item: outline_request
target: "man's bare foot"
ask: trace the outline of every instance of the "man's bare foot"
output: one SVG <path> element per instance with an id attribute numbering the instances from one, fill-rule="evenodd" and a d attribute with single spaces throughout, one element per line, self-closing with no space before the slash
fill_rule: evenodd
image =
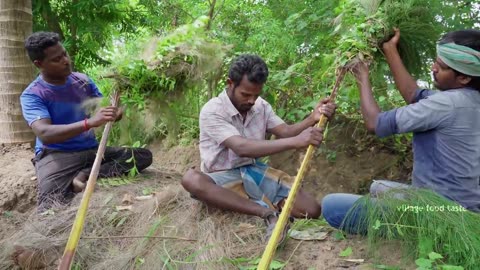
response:
<path id="1" fill-rule="evenodd" d="M 75 177 L 73 180 L 72 184 L 73 188 L 73 192 L 77 193 L 81 192 L 85 189 L 87 181 L 88 181 L 88 175 L 82 172 L 79 172 Z"/>
<path id="2" fill-rule="evenodd" d="M 33 250 L 28 250 L 20 246 L 14 246 L 15 250 L 13 254 L 12 253 L 12 258 L 15 264 L 22 268 L 23 269 L 34 269 L 45 268 L 46 266 L 44 258 L 40 258 L 43 257 L 37 252 Z"/>
<path id="3" fill-rule="evenodd" d="M 274 211 L 268 211 L 261 217 L 264 219 L 265 223 L 267 226 L 266 230 L 265 241 L 268 242 L 272 234 L 278 220 L 279 214 L 278 212 Z M 289 217 L 288 221 L 285 225 L 281 233 L 280 238 L 277 244 L 281 244 L 286 240 L 289 228 L 290 228 L 291 223 L 293 223 L 293 218 Z"/>

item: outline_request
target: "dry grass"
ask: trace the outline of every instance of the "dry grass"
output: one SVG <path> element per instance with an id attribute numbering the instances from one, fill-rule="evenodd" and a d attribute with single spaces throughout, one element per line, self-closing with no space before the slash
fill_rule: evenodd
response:
<path id="1" fill-rule="evenodd" d="M 131 211 L 116 211 L 115 206 L 120 204 L 120 195 L 110 200 L 101 192 L 95 193 L 91 203 L 83 233 L 75 257 L 75 265 L 82 269 L 229 269 L 234 268 L 225 258 L 250 257 L 261 253 L 265 244 L 261 241 L 264 232 L 261 220 L 242 215 L 237 215 L 209 209 L 199 202 L 191 199 L 188 194 L 176 185 L 169 185 L 151 199 L 134 203 Z M 17 245 L 35 251 L 33 261 L 48 264 L 50 268 L 55 269 L 66 242 L 78 207 L 70 207 L 55 212 L 55 214 L 42 216 L 33 215 L 17 233 L 0 242 L 0 269 L 12 269 L 14 265 L 10 257 Z M 173 238 L 164 240 L 163 236 Z"/>

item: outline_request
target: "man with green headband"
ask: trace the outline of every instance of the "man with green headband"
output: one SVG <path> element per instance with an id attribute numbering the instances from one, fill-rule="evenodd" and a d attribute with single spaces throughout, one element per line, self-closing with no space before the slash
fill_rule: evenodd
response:
<path id="1" fill-rule="evenodd" d="M 392 39 L 383 44 L 383 49 L 398 89 L 408 105 L 382 113 L 373 97 L 369 76 L 368 65 L 359 63 L 353 70 L 360 90 L 361 110 L 367 129 L 381 137 L 404 133 L 413 132 L 413 144 L 414 160 L 412 176 L 412 186 L 390 181 L 374 181 L 370 188 L 372 197 L 393 188 L 409 188 L 413 187 L 430 189 L 450 200 L 454 201 L 470 211 L 480 212 L 480 30 L 465 30 L 446 33 L 437 44 L 437 57 L 432 66 L 432 73 L 435 87 L 440 91 L 427 90 L 419 87 L 414 79 L 407 71 L 400 57 L 397 47 L 400 36 L 399 30 L 395 28 L 395 34 Z M 327 221 L 334 227 L 340 227 L 351 232 L 361 233 L 364 228 L 358 224 L 363 215 L 360 208 L 350 213 L 347 224 L 343 224 L 345 217 L 354 204 L 362 196 L 350 194 L 329 194 L 322 200 L 322 212 Z"/>

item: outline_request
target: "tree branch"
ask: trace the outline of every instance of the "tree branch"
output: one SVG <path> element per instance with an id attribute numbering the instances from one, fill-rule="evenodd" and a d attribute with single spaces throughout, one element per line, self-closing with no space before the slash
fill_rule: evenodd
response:
<path id="1" fill-rule="evenodd" d="M 45 21 L 46 22 L 49 29 L 54 32 L 58 33 L 62 41 L 66 38 L 61 28 L 58 18 L 57 14 L 54 13 L 51 7 L 49 0 L 39 0 L 40 2 L 40 8 L 42 17 Z"/>

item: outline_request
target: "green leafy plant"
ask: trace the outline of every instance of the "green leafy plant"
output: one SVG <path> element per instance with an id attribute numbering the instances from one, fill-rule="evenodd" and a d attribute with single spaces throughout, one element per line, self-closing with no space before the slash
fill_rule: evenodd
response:
<path id="1" fill-rule="evenodd" d="M 465 269 L 461 266 L 449 265 L 441 263 L 441 259 L 443 259 L 442 255 L 435 252 L 430 252 L 427 258 L 420 258 L 415 261 L 416 265 L 418 266 L 417 270 L 431 270 L 435 269 L 444 270 L 463 270 Z"/>
<path id="2" fill-rule="evenodd" d="M 117 187 L 119 186 L 131 184 L 135 182 L 136 180 L 136 178 L 132 177 L 113 177 L 111 178 L 104 178 L 98 179 L 98 182 L 99 186 L 104 187 Z"/>
<path id="3" fill-rule="evenodd" d="M 261 259 L 260 257 L 257 257 L 249 259 L 245 258 L 228 259 L 228 261 L 234 265 L 235 265 L 241 270 L 256 270 Z M 284 268 L 286 264 L 285 263 L 278 260 L 272 260 L 271 264 L 270 265 L 269 270 L 277 270 L 282 269 Z"/>
<path id="4" fill-rule="evenodd" d="M 353 252 L 353 250 L 350 246 L 348 247 L 339 253 L 339 256 L 343 257 L 347 257 L 350 256 Z"/>
<path id="5" fill-rule="evenodd" d="M 5 211 L 4 213 L 3 211 L 3 216 L 7 218 L 12 218 L 13 217 L 13 213 L 10 211 Z"/>

